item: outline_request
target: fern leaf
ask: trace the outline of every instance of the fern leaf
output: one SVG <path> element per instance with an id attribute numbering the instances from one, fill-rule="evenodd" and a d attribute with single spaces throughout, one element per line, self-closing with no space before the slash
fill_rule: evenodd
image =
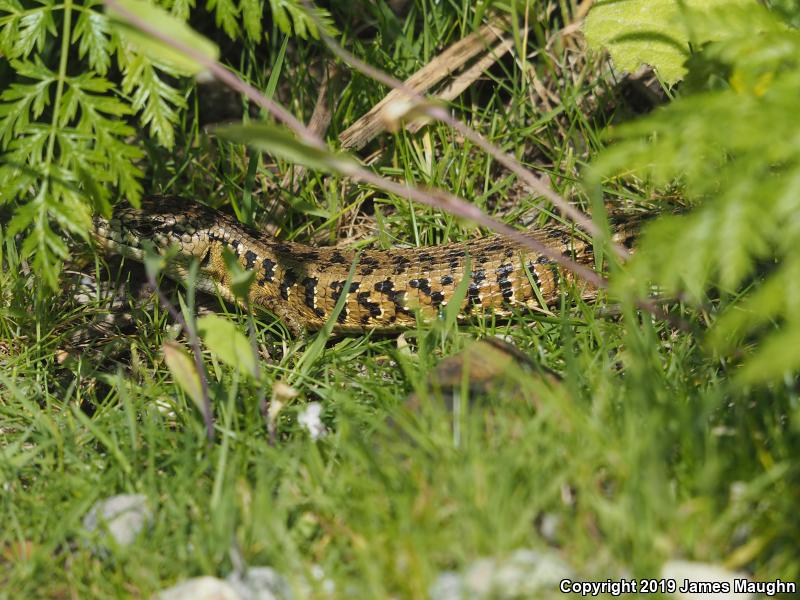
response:
<path id="1" fill-rule="evenodd" d="M 208 0 L 206 5 L 209 10 L 214 10 L 216 24 L 221 27 L 230 38 L 234 39 L 237 35 L 239 31 L 239 25 L 238 21 L 239 11 L 238 7 L 233 2 L 233 0 Z"/>
<path id="2" fill-rule="evenodd" d="M 800 368 L 800 250 L 796 242 L 800 234 L 800 120 L 796 107 L 796 91 L 800 86 L 800 33 L 761 6 L 730 3 L 712 11 L 687 11 L 686 26 L 701 40 L 716 40 L 705 45 L 688 61 L 689 75 L 682 97 L 646 118 L 612 131 L 616 142 L 595 162 L 595 176 L 636 174 L 658 185 L 680 183 L 694 209 L 686 215 L 665 217 L 645 229 L 640 247 L 629 266 L 628 279 L 616 282 L 618 289 L 641 289 L 643 282 L 654 282 L 669 294 L 683 294 L 691 300 L 702 300 L 712 286 L 734 294 L 738 301 L 726 310 L 710 333 L 711 346 L 722 352 L 732 349 L 741 339 L 751 339 L 758 347 L 740 373 L 743 381 L 766 380 Z"/>
<path id="3" fill-rule="evenodd" d="M 240 0 L 240 7 L 244 29 L 249 39 L 255 41 L 259 41 L 262 34 L 262 27 L 261 22 L 263 11 L 263 4 L 261 0 Z"/>
<path id="4" fill-rule="evenodd" d="M 90 6 L 85 6 L 77 20 L 73 34 L 73 43 L 78 43 L 79 57 L 87 56 L 90 68 L 101 75 L 105 75 L 110 65 L 110 34 L 107 16 L 90 9 Z"/>
<path id="5" fill-rule="evenodd" d="M 132 94 L 132 107 L 136 112 L 141 111 L 141 121 L 144 126 L 149 126 L 150 132 L 163 147 L 170 149 L 174 144 L 174 137 L 173 124 L 177 119 L 176 107 L 185 107 L 185 102 L 178 92 L 159 77 L 152 63 L 142 55 L 133 54 L 126 66 L 122 86 L 125 93 Z"/>

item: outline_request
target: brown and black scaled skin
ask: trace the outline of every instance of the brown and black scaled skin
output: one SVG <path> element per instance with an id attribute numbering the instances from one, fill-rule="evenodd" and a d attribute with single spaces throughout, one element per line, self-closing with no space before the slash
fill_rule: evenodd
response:
<path id="1" fill-rule="evenodd" d="M 180 251 L 166 274 L 175 279 L 183 279 L 193 258 L 200 262 L 197 287 L 235 301 L 223 257 L 224 247 L 235 253 L 243 267 L 256 272 L 249 301 L 277 315 L 294 332 L 320 329 L 332 313 L 347 280 L 351 266 L 357 256 L 354 251 L 331 247 L 318 248 L 278 240 L 236 222 L 233 218 L 186 199 L 171 197 L 155 197 L 143 200 L 141 209 L 123 208 L 111 219 L 96 218 L 94 236 L 103 250 L 142 261 L 146 239 L 162 252 L 174 245 Z M 560 299 L 561 280 L 573 281 L 572 276 L 547 258 L 504 238 L 493 236 L 471 241 L 431 247 L 363 251 L 359 256 L 343 310 L 339 314 L 333 331 L 353 332 L 401 330 L 415 325 L 417 312 L 424 318 L 433 318 L 450 302 L 470 263 L 468 289 L 459 309 L 459 320 L 467 320 L 478 315 L 510 316 L 516 310 L 542 308 L 532 283 L 538 286 L 541 298 L 547 305 Z M 573 235 L 570 229 L 549 226 L 528 235 L 582 264 L 593 265 L 592 245 Z M 593 297 L 595 290 L 583 284 L 582 296 Z"/>

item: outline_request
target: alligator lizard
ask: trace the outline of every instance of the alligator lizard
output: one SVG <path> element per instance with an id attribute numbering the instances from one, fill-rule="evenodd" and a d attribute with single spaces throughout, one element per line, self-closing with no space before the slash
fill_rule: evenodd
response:
<path id="1" fill-rule="evenodd" d="M 545 256 L 538 255 L 512 241 L 495 236 L 432 247 L 367 250 L 360 253 L 334 247 L 315 247 L 279 240 L 236 222 L 233 218 L 199 204 L 175 197 L 155 197 L 144 200 L 141 209 L 124 208 L 111 219 L 96 218 L 94 236 L 104 251 L 142 261 L 146 239 L 160 252 L 175 244 L 180 251 L 166 273 L 173 279 L 185 279 L 191 259 L 200 261 L 197 289 L 220 294 L 229 301 L 236 302 L 222 255 L 226 247 L 236 254 L 242 267 L 256 272 L 249 299 L 252 305 L 264 307 L 278 317 L 294 332 L 320 329 L 332 313 L 345 285 L 353 261 L 358 260 L 343 309 L 338 315 L 333 330 L 342 332 L 385 331 L 398 330 L 415 325 L 418 313 L 424 318 L 434 317 L 448 304 L 465 275 L 469 280 L 458 314 L 461 321 L 480 315 L 510 316 L 516 310 L 541 308 L 541 303 L 550 304 L 559 300 L 563 281 L 574 281 L 574 277 Z M 527 234 L 582 264 L 593 265 L 592 244 L 573 234 L 572 230 L 556 225 Z M 577 281 L 584 298 L 594 297 L 596 290 Z M 620 230 L 614 238 L 628 243 L 633 235 Z"/>

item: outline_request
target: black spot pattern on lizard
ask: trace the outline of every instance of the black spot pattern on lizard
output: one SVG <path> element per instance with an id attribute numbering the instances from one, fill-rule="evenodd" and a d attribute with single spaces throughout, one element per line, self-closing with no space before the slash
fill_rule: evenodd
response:
<path id="1" fill-rule="evenodd" d="M 443 293 L 439 291 L 431 292 L 430 296 L 433 307 L 439 307 L 444 301 L 445 297 Z"/>
<path id="2" fill-rule="evenodd" d="M 306 277 L 302 283 L 305 289 L 304 297 L 305 299 L 305 303 L 309 308 L 316 309 L 315 295 L 316 287 L 318 283 L 318 279 L 314 277 Z"/>
<path id="3" fill-rule="evenodd" d="M 367 256 L 363 256 L 360 261 L 359 266 L 359 274 L 365 276 L 370 275 L 376 271 L 380 266 L 380 262 L 373 257 Z"/>
<path id="4" fill-rule="evenodd" d="M 401 254 L 399 254 L 392 258 L 392 262 L 394 266 L 393 273 L 399 275 L 405 273 L 409 266 L 412 260 Z"/>
<path id="5" fill-rule="evenodd" d="M 297 258 L 301 261 L 308 262 L 314 262 L 320 260 L 320 252 L 313 250 L 306 251 L 298 252 L 296 254 Z"/>
<path id="6" fill-rule="evenodd" d="M 448 258 L 453 259 L 463 258 L 467 255 L 465 250 L 452 250 L 447 253 Z"/>
<path id="7" fill-rule="evenodd" d="M 287 269 L 284 273 L 283 279 L 279 286 L 279 292 L 282 299 L 288 300 L 289 296 L 289 291 L 292 286 L 297 282 L 297 276 L 295 272 L 291 269 Z"/>
<path id="8" fill-rule="evenodd" d="M 290 255 L 294 252 L 292 246 L 286 243 L 282 242 L 276 242 L 273 247 L 275 252 L 279 254 L 286 255 Z"/>
<path id="9" fill-rule="evenodd" d="M 507 279 L 510 274 L 514 272 L 514 266 L 511 264 L 502 264 L 496 269 L 496 273 L 498 284 L 499 284 L 501 280 Z"/>
<path id="10" fill-rule="evenodd" d="M 334 302 L 334 307 L 340 298 L 346 281 L 333 281 L 330 285 L 332 292 L 331 296 Z M 337 322 L 341 324 L 345 322 L 348 315 L 346 303 L 337 316 Z M 351 290 L 352 288 L 352 282 L 351 284 Z"/>
<path id="11" fill-rule="evenodd" d="M 534 261 L 528 259 L 527 265 L 527 269 L 534 283 L 538 286 L 542 285 L 541 284 L 540 280 L 535 267 Z"/>
<path id="12" fill-rule="evenodd" d="M 480 296 L 480 290 L 479 286 L 471 282 L 467 290 L 467 297 L 469 305 L 476 305 L 482 303 Z"/>
<path id="13" fill-rule="evenodd" d="M 387 279 L 386 280 L 377 282 L 374 286 L 375 291 L 382 293 L 389 294 L 394 291 L 394 284 L 391 280 Z"/>
<path id="14" fill-rule="evenodd" d="M 249 270 L 253 269 L 256 261 L 258 257 L 256 253 L 248 249 L 245 253 L 245 262 L 246 260 L 245 268 Z"/>
<path id="15" fill-rule="evenodd" d="M 405 290 L 400 290 L 398 291 L 392 291 L 387 294 L 389 299 L 395 306 L 396 312 L 408 315 L 412 315 L 414 313 L 405 306 Z"/>
<path id="16" fill-rule="evenodd" d="M 337 264 L 344 265 L 349 263 L 345 256 L 339 251 L 334 251 L 331 255 L 330 259 L 332 263 Z"/>
<path id="17" fill-rule="evenodd" d="M 370 292 L 359 292 L 356 296 L 358 304 L 363 307 L 367 309 L 372 317 L 377 318 L 381 316 L 382 312 L 380 304 L 370 301 Z"/>
<path id="18" fill-rule="evenodd" d="M 441 285 L 449 285 L 453 283 L 454 281 L 453 277 L 450 275 L 446 275 L 441 277 L 440 281 Z"/>
<path id="19" fill-rule="evenodd" d="M 493 242 L 485 247 L 484 251 L 488 254 L 491 253 L 496 253 L 503 249 L 503 244 L 500 242 Z"/>
<path id="20" fill-rule="evenodd" d="M 428 279 L 424 278 L 418 279 L 413 279 L 409 281 L 409 286 L 415 289 L 419 289 L 423 294 L 430 296 L 431 292 L 430 283 Z"/>
<path id="21" fill-rule="evenodd" d="M 269 283 L 274 280 L 275 270 L 276 263 L 269 258 L 265 258 L 261 264 L 261 277 L 258 282 L 259 285 L 264 285 L 265 283 Z"/>

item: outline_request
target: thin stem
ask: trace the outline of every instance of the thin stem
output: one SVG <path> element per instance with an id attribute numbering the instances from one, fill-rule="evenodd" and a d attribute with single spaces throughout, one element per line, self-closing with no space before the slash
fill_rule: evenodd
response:
<path id="1" fill-rule="evenodd" d="M 46 163 L 48 170 L 53 157 L 55 146 L 56 133 L 59 127 L 58 121 L 60 116 L 60 104 L 66 79 L 71 33 L 72 0 L 65 0 L 64 7 L 63 28 L 59 61 L 59 69 L 57 79 L 56 92 L 53 107 L 53 114 L 48 142 L 46 157 Z"/>
<path id="2" fill-rule="evenodd" d="M 162 305 L 166 308 L 173 320 L 180 325 L 188 338 L 192 350 L 195 366 L 200 380 L 203 403 L 203 415 L 206 428 L 208 443 L 214 442 L 214 417 L 211 406 L 207 376 L 202 358 L 202 353 L 199 341 L 194 328 L 190 327 L 182 315 L 169 300 L 158 285 L 153 274 L 146 269 L 148 282 L 151 287 L 156 293 Z"/>

